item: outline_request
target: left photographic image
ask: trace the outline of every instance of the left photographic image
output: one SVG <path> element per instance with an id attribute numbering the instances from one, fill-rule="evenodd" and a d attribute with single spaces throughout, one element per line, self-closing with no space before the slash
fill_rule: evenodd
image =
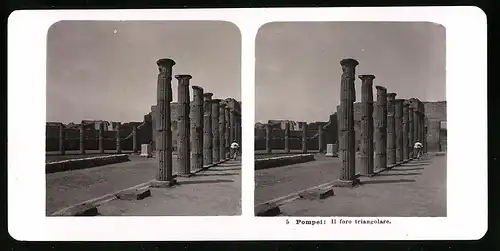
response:
<path id="1" fill-rule="evenodd" d="M 50 26 L 47 36 L 46 144 L 46 216 L 222 216 L 241 215 L 241 35 L 237 26 L 229 22 L 213 21 L 61 21 Z"/>

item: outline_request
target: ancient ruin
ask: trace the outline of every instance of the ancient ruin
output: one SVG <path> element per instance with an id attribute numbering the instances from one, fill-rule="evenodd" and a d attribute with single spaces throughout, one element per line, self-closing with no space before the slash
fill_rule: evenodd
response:
<path id="1" fill-rule="evenodd" d="M 377 93 L 377 97 L 375 109 L 375 161 L 375 165 L 374 169 L 379 170 L 384 170 L 387 166 L 387 88 L 380 86 L 376 86 Z"/>
<path id="2" fill-rule="evenodd" d="M 361 93 L 361 102 L 362 106 L 361 123 L 361 143 L 360 147 L 361 153 L 361 160 L 362 174 L 372 175 L 374 170 L 374 145 L 373 132 L 374 128 L 373 123 L 373 81 L 376 77 L 373 75 L 361 75 L 358 77 L 362 80 Z"/>

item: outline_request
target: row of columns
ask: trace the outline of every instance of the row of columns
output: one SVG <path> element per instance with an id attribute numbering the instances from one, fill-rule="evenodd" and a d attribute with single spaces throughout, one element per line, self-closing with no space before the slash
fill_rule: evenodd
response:
<path id="1" fill-rule="evenodd" d="M 66 128 L 61 123 L 59 126 L 59 155 L 66 155 L 65 141 L 66 143 Z M 81 124 L 79 127 L 80 136 L 79 134 L 79 146 L 80 154 L 86 154 L 85 143 L 85 127 L 89 125 Z M 104 153 L 104 123 L 100 122 L 99 126 L 98 135 L 98 147 L 99 153 Z M 121 144 L 122 138 L 120 138 L 120 127 L 121 123 L 117 123 L 116 126 L 116 149 L 117 154 L 122 152 Z M 133 126 L 132 130 L 133 152 L 136 153 L 138 152 L 137 141 L 137 127 Z"/>
<path id="2" fill-rule="evenodd" d="M 361 110 L 360 153 L 360 164 L 361 174 L 370 176 L 374 174 L 375 169 L 384 169 L 391 165 L 409 160 L 414 157 L 413 146 L 418 141 L 426 146 L 425 113 L 423 103 L 414 98 L 408 100 L 396 99 L 396 93 L 387 93 L 387 88 L 380 86 L 376 86 L 376 100 L 374 105 L 373 94 L 373 85 L 374 75 L 360 75 L 361 83 Z M 341 186 L 351 186 L 358 182 L 355 172 L 355 155 L 356 157 L 354 126 L 354 104 L 356 100 L 355 89 L 355 68 L 359 63 L 353 59 L 345 59 L 340 62 L 342 69 L 340 107 L 337 107 L 339 122 L 339 154 L 341 165 L 341 173 L 336 185 Z"/>
<path id="3" fill-rule="evenodd" d="M 301 150 L 303 154 L 308 152 L 307 144 L 307 140 L 308 122 L 300 122 L 302 135 L 301 136 Z M 273 137 L 272 133 L 273 129 L 272 128 L 272 124 L 269 123 L 265 125 L 266 133 L 265 139 L 266 153 L 272 153 L 271 141 Z M 290 153 L 290 122 L 285 123 L 284 138 L 284 149 L 286 153 Z M 318 146 L 319 152 L 324 152 L 323 134 L 324 134 L 322 124 L 318 128 L 318 132 L 316 136 L 318 137 Z"/>
<path id="4" fill-rule="evenodd" d="M 175 77 L 178 81 L 178 101 L 177 126 L 177 161 L 178 171 L 177 175 L 181 176 L 190 175 L 192 170 L 199 170 L 205 165 L 211 165 L 225 160 L 230 157 L 230 144 L 235 141 L 241 145 L 241 115 L 237 108 L 240 104 L 233 99 L 213 99 L 213 93 L 206 93 L 200 86 L 192 86 L 193 92 L 193 103 L 190 102 L 189 87 L 190 75 L 176 75 Z M 159 69 L 157 93 L 157 102 L 155 118 L 157 165 L 157 172 L 156 179 L 159 185 L 171 185 L 176 182 L 173 178 L 171 113 L 172 91 L 171 85 L 172 75 L 172 69 L 176 62 L 171 59 L 161 59 L 156 62 Z"/>

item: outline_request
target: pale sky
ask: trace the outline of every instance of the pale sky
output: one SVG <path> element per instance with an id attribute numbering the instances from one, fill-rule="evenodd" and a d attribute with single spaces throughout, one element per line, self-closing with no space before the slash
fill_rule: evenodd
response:
<path id="1" fill-rule="evenodd" d="M 396 98 L 406 98 L 415 97 L 423 101 L 445 101 L 446 46 L 445 27 L 432 23 L 322 22 L 290 22 L 288 23 L 268 23 L 260 28 L 256 40 L 256 71 L 255 116 L 256 122 L 265 122 L 270 119 L 286 119 L 311 122 L 328 120 L 330 114 L 334 114 L 340 98 L 341 60 L 345 58 L 354 58 L 360 63 L 356 68 L 356 75 L 365 74 L 375 75 L 374 86 L 374 101 L 376 97 L 375 85 L 380 85 L 397 94 Z M 361 80 L 357 76 L 355 84 L 357 96 L 356 101 L 360 101 Z"/>
<path id="2" fill-rule="evenodd" d="M 156 94 L 158 69 L 155 61 L 161 58 L 170 58 L 177 62 L 173 69 L 173 74 L 192 74 L 191 85 L 201 86 L 205 92 L 214 92 L 214 98 L 223 98 L 232 97 L 241 101 L 241 35 L 236 25 L 226 22 L 184 21 L 63 21 L 53 25 L 48 31 L 47 68 L 47 121 L 72 122 L 78 123 L 84 119 L 128 122 L 133 121 L 142 121 L 144 115 L 150 112 L 150 106 L 156 104 Z M 173 78 L 172 83 L 175 103 L 177 92 L 177 79 Z"/>

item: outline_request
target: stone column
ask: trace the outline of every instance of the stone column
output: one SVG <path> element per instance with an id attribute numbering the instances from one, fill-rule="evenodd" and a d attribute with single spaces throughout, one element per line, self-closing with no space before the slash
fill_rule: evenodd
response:
<path id="1" fill-rule="evenodd" d="M 286 153 L 290 153 L 290 148 L 289 144 L 290 136 L 290 123 L 288 120 L 285 124 L 284 137 L 284 149 Z"/>
<path id="2" fill-rule="evenodd" d="M 213 152 L 212 145 L 212 122 L 211 115 L 212 109 L 210 101 L 212 99 L 213 93 L 205 93 L 203 94 L 204 98 L 204 123 L 203 130 L 204 134 L 203 145 L 203 164 L 204 166 L 211 165 L 213 160 L 212 159 L 212 150 Z"/>
<path id="3" fill-rule="evenodd" d="M 375 107 L 375 144 L 375 169 L 378 170 L 387 169 L 387 88 L 380 86 L 376 86 L 377 94 L 377 99 Z"/>
<path id="4" fill-rule="evenodd" d="M 270 125 L 269 123 L 265 125 L 265 132 L 266 130 L 265 139 L 266 153 L 271 153 L 272 151 L 271 144 L 272 130 L 271 123 Z"/>
<path id="5" fill-rule="evenodd" d="M 157 142 L 158 134 L 159 129 L 157 128 L 156 127 L 158 123 L 157 120 L 159 120 L 159 112 L 156 105 L 152 106 L 151 107 L 151 115 L 152 133 L 152 151 L 156 151 L 156 146 Z"/>
<path id="6" fill-rule="evenodd" d="M 307 129 L 308 125 L 307 122 L 302 122 L 302 153 L 307 153 Z"/>
<path id="7" fill-rule="evenodd" d="M 226 148 L 225 147 L 225 109 L 226 105 L 225 101 L 221 100 L 219 103 L 219 152 L 219 160 L 221 161 L 225 160 L 226 153 L 225 152 Z"/>
<path id="8" fill-rule="evenodd" d="M 98 143 L 99 153 L 103 154 L 105 152 L 104 149 L 104 122 L 100 122 L 99 125 Z"/>
<path id="9" fill-rule="evenodd" d="M 224 137 L 225 141 L 224 145 L 225 149 L 225 159 L 229 159 L 231 154 L 230 149 L 230 144 L 233 142 L 230 142 L 230 133 L 231 129 L 230 124 L 230 108 L 228 105 L 227 101 L 226 100 L 225 115 L 225 132 Z"/>
<path id="10" fill-rule="evenodd" d="M 133 145 L 132 147 L 133 153 L 137 153 L 138 152 L 137 141 L 137 126 L 134 125 L 132 129 L 132 139 Z"/>
<path id="11" fill-rule="evenodd" d="M 415 142 L 414 139 L 414 113 L 412 107 L 412 103 L 411 98 L 408 102 L 409 106 L 408 107 L 408 147 L 409 159 L 412 159 L 414 155 L 413 154 L 413 147 Z"/>
<path id="12" fill-rule="evenodd" d="M 323 153 L 325 151 L 324 144 L 324 139 L 323 126 L 324 125 L 320 124 L 318 126 L 318 147 L 319 153 Z"/>
<path id="13" fill-rule="evenodd" d="M 60 155 L 65 155 L 65 137 L 66 139 L 65 132 L 65 126 L 62 124 L 60 124 L 59 127 L 59 151 Z"/>
<path id="14" fill-rule="evenodd" d="M 403 146 L 403 160 L 409 160 L 409 150 L 410 152 L 409 145 L 409 137 L 408 139 L 409 131 L 409 104 L 407 100 L 403 100 L 403 118 L 402 127 L 403 136 L 402 134 Z"/>
<path id="15" fill-rule="evenodd" d="M 220 154 L 219 156 L 220 146 L 219 125 L 219 104 L 221 100 L 219 99 L 213 99 L 208 102 L 210 102 L 212 111 L 211 112 L 211 116 L 212 138 L 212 159 L 213 163 L 218 163 L 220 160 Z"/>
<path id="16" fill-rule="evenodd" d="M 374 143 L 373 134 L 374 127 L 373 122 L 373 81 L 376 77 L 373 75 L 361 75 L 358 77 L 362 80 L 361 91 L 361 104 L 362 108 L 361 113 L 361 136 L 360 134 L 361 142 L 360 148 L 361 152 L 361 159 L 360 157 L 361 164 L 362 174 L 369 175 L 374 175 L 374 148 L 373 141 Z"/>
<path id="17" fill-rule="evenodd" d="M 423 151 L 425 153 L 427 153 L 427 121 L 428 119 L 425 112 L 425 106 L 423 102 L 421 102 L 422 109 L 423 123 L 423 139 L 422 137 Z"/>
<path id="18" fill-rule="evenodd" d="M 157 166 L 157 173 L 156 178 L 157 182 L 151 186 L 169 186 L 173 185 L 177 182 L 173 178 L 172 147 L 171 113 L 172 91 L 171 85 L 172 75 L 172 68 L 176 63 L 171 59 L 161 59 L 156 62 L 158 66 L 159 71 L 157 83 L 157 99 L 155 125 L 157 132 L 156 144 Z"/>
<path id="19" fill-rule="evenodd" d="M 395 123 L 396 145 L 396 162 L 402 162 L 403 160 L 403 107 L 403 99 L 396 99 L 395 102 Z"/>
<path id="20" fill-rule="evenodd" d="M 121 146 L 121 141 L 120 130 L 121 122 L 117 122 L 116 125 L 116 151 L 119 155 L 122 151 Z"/>
<path id="21" fill-rule="evenodd" d="M 236 137 L 236 127 L 235 129 L 236 123 L 236 117 L 234 107 L 233 108 L 230 112 L 230 129 L 231 127 L 230 134 L 230 144 L 231 144 L 235 141 Z"/>
<path id="22" fill-rule="evenodd" d="M 237 143 L 241 146 L 242 138 L 242 131 L 241 116 L 241 112 L 239 112 L 237 116 L 237 121 L 236 119 L 237 123 L 236 130 L 237 134 L 236 132 Z"/>
<path id="23" fill-rule="evenodd" d="M 85 144 L 85 128 L 83 123 L 82 123 L 79 128 L 80 130 L 80 136 L 79 140 L 80 146 L 80 154 L 82 154 L 82 155 L 86 153 Z"/>
<path id="24" fill-rule="evenodd" d="M 340 120 L 342 115 L 341 112 L 340 105 L 337 105 L 336 110 L 337 117 L 336 115 L 337 123 L 337 135 L 335 144 L 336 144 L 338 151 L 337 149 L 337 153 L 339 153 L 340 145 L 340 139 L 342 134 L 340 128 Z"/>
<path id="25" fill-rule="evenodd" d="M 410 100 L 412 113 L 413 115 L 413 124 L 412 137 L 413 139 L 411 144 L 413 156 L 415 157 L 415 152 L 414 145 L 419 139 L 418 129 L 419 125 L 419 114 L 417 105 L 417 101 L 415 98 L 411 98 Z"/>
<path id="26" fill-rule="evenodd" d="M 341 171 L 339 179 L 334 184 L 334 186 L 353 186 L 360 182 L 355 175 L 355 159 L 356 155 L 355 142 L 354 119 L 354 113 L 353 104 L 356 100 L 355 85 L 355 68 L 359 63 L 353 59 L 343 59 L 340 63 L 342 67 L 340 105 L 340 110 L 341 116 L 339 116 L 339 128 L 340 132 L 339 156 L 341 164 Z"/>
<path id="27" fill-rule="evenodd" d="M 203 155 L 204 137 L 204 133 L 203 129 L 204 125 L 204 105 L 203 88 L 196 86 L 192 86 L 193 92 L 193 99 L 192 106 L 190 109 L 190 120 L 191 130 L 190 134 L 191 138 L 191 170 L 198 170 L 203 168 Z"/>
<path id="28" fill-rule="evenodd" d="M 189 81 L 192 77 L 189 75 L 176 75 L 175 77 L 178 81 L 178 93 L 177 97 L 178 101 L 177 120 L 177 161 L 178 175 L 188 175 L 191 173 L 190 152 L 190 111 Z"/>
<path id="29" fill-rule="evenodd" d="M 396 146 L 395 111 L 395 101 L 396 93 L 388 93 L 387 96 L 387 165 L 392 165 L 396 164 Z"/>

